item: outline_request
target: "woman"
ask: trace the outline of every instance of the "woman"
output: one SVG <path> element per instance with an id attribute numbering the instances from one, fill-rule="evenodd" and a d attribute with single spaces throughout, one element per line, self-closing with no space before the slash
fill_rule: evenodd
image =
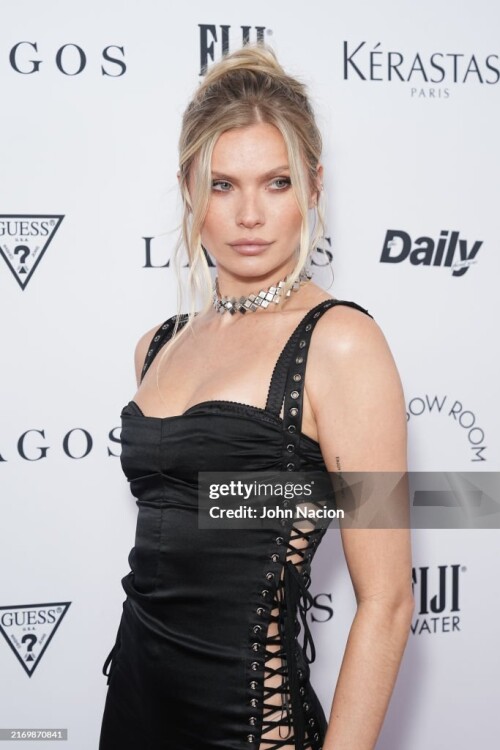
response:
<path id="1" fill-rule="evenodd" d="M 188 253 L 191 307 L 148 331 L 138 342 L 135 358 L 138 391 L 122 412 L 122 465 L 139 507 L 135 545 L 129 557 L 131 571 L 121 581 L 127 595 L 116 640 L 103 668 L 109 683 L 99 749 L 203 750 L 253 748 L 260 750 L 368 750 L 375 746 L 408 635 L 412 611 L 410 546 L 408 530 L 343 529 L 341 538 L 358 603 L 328 721 L 308 677 L 314 650 L 307 624 L 311 560 L 325 530 L 300 531 L 287 521 L 277 530 L 201 529 L 198 524 L 198 471 L 406 471 L 406 419 L 401 383 L 386 340 L 368 311 L 355 303 L 334 299 L 312 281 L 306 266 L 323 230 L 321 140 L 303 84 L 286 74 L 269 47 L 248 45 L 226 56 L 211 68 L 183 115 L 178 178 L 184 205 L 182 241 L 175 250 L 177 267 L 182 246 Z M 204 248 L 215 262 L 217 275 L 213 285 Z M 204 294 L 201 310 L 194 312 L 195 293 Z"/>

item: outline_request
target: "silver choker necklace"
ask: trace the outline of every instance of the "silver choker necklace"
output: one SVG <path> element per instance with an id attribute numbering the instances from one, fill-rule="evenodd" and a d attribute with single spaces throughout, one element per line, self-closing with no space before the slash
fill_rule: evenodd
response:
<path id="1" fill-rule="evenodd" d="M 258 294 L 250 294 L 239 298 L 226 296 L 221 298 L 218 283 L 218 276 L 215 280 L 215 287 L 213 291 L 213 306 L 216 311 L 222 314 L 227 310 L 232 315 L 237 312 L 245 313 L 249 311 L 253 312 L 259 308 L 267 308 L 271 302 L 278 303 L 283 294 L 283 288 L 290 275 L 283 280 L 265 290 L 261 290 Z M 288 291 L 284 297 L 288 297 L 291 291 L 297 291 L 301 285 L 312 279 L 312 273 L 309 269 L 303 268 L 294 284 Z"/>

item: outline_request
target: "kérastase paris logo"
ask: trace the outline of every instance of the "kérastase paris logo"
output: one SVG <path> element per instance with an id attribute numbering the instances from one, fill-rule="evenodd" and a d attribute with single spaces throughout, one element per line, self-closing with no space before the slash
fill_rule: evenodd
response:
<path id="1" fill-rule="evenodd" d="M 0 251 L 14 277 L 20 286 L 24 290 L 54 237 L 64 217 L 63 215 L 17 215 L 0 215 Z"/>

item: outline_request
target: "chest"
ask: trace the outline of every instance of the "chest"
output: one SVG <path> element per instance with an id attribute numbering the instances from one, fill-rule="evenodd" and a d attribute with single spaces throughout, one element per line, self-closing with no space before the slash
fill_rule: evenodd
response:
<path id="1" fill-rule="evenodd" d="M 268 409 L 274 378 L 281 382 L 289 369 L 293 367 L 293 360 L 285 364 L 297 325 L 297 316 L 292 316 L 288 319 L 255 321 L 242 320 L 222 328 L 200 325 L 186 330 L 167 347 L 164 343 L 155 354 L 133 399 L 146 415 L 164 417 L 180 415 L 199 403 L 218 400 L 235 402 L 264 410 Z M 307 391 L 307 380 L 303 378 L 302 431 L 314 441 L 318 439 L 316 422 Z M 275 415 L 284 418 L 284 408 L 282 403 Z"/>

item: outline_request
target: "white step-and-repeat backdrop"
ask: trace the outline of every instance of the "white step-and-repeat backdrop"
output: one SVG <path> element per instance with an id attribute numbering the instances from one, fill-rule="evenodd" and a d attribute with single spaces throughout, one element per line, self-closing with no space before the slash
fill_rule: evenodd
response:
<path id="1" fill-rule="evenodd" d="M 301 3 L 296 0 L 255 1 L 244 8 L 229 0 L 178 5 L 156 0 L 88 0 L 84 2 L 12 0 L 2 3 L 0 30 L 0 297 L 2 313 L 0 459 L 0 728 L 67 728 L 70 750 L 96 749 L 106 688 L 101 666 L 114 641 L 124 595 L 120 583 L 134 539 L 137 508 L 120 467 L 120 410 L 136 391 L 132 352 L 140 335 L 175 312 L 175 280 L 170 261 L 180 217 L 176 147 L 182 112 L 206 69 L 227 50 L 260 37 L 273 46 L 285 68 L 308 84 L 324 139 L 325 186 L 328 203 L 328 234 L 315 266 L 315 280 L 336 297 L 354 300 L 370 310 L 388 339 L 403 379 L 408 415 L 411 470 L 494 471 L 500 470 L 499 369 L 498 340 L 500 117 L 500 6 L 488 0 L 393 0 Z M 416 614 L 391 705 L 377 748 L 381 750 L 492 750 L 499 746 L 499 534 L 498 530 L 419 530 L 413 532 Z M 337 531 L 328 532 L 316 559 L 312 589 L 317 606 L 308 614 L 319 657 L 313 665 L 313 683 L 328 715 L 355 603 Z"/>

